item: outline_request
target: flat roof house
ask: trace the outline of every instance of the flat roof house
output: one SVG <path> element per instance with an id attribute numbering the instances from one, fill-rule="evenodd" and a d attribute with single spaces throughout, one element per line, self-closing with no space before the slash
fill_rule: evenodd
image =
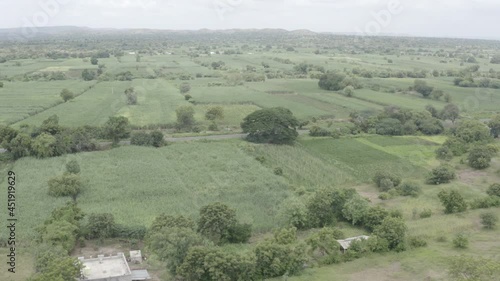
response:
<path id="1" fill-rule="evenodd" d="M 103 255 L 98 255 L 97 258 L 92 258 L 86 259 L 82 257 L 77 258 L 84 266 L 81 272 L 81 276 L 79 280 L 100 281 L 134 281 L 151 279 L 146 270 L 137 270 L 131 271 L 123 253 L 119 253 L 115 256 L 110 256 L 106 257 Z"/>

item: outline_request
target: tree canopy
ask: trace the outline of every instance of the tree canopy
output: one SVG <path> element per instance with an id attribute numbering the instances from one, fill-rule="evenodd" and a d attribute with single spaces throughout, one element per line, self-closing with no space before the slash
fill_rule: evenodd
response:
<path id="1" fill-rule="evenodd" d="M 248 134 L 247 140 L 253 142 L 262 143 L 285 144 L 292 144 L 298 136 L 298 133 L 296 129 L 299 125 L 299 121 L 295 118 L 290 110 L 280 107 L 270 108 L 256 111 L 245 117 L 241 125 L 243 132 Z"/>

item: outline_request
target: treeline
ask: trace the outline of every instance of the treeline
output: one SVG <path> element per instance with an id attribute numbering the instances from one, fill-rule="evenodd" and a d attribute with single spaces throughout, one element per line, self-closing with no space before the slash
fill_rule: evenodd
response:
<path id="1" fill-rule="evenodd" d="M 65 154 L 99 150 L 100 146 L 96 139 L 112 139 L 113 145 L 117 145 L 120 140 L 130 137 L 131 133 L 131 127 L 127 118 L 123 117 L 110 117 L 106 123 L 100 127 L 84 126 L 82 127 L 70 128 L 59 125 L 59 119 L 57 115 L 53 115 L 42 122 L 41 126 L 37 127 L 22 126 L 19 130 L 6 126 L 0 127 L 0 145 L 7 150 L 8 159 L 16 160 L 23 157 L 32 156 L 38 158 L 44 158 L 60 156 Z M 134 145 L 142 145 L 159 147 L 165 145 L 163 138 L 163 134 L 158 131 L 150 133 L 138 133 L 134 134 Z"/>

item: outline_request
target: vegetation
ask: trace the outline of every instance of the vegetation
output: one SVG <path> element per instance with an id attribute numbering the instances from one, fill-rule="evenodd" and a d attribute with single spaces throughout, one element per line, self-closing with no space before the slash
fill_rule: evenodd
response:
<path id="1" fill-rule="evenodd" d="M 244 133 L 248 133 L 247 140 L 260 143 L 287 144 L 292 144 L 298 136 L 296 129 L 298 127 L 299 123 L 290 110 L 280 107 L 276 108 L 264 109 L 255 112 L 245 117 L 241 126 Z"/>

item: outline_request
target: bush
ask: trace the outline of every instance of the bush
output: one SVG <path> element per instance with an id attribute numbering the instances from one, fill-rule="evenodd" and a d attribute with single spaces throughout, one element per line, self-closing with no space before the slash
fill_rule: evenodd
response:
<path id="1" fill-rule="evenodd" d="M 400 185 L 397 189 L 402 196 L 407 196 L 418 197 L 419 193 L 421 192 L 421 188 L 417 183 L 413 182 L 404 182 L 404 183 Z"/>
<path id="2" fill-rule="evenodd" d="M 447 191 L 443 190 L 438 193 L 438 197 L 441 202 L 445 208 L 445 213 L 449 214 L 454 213 L 463 212 L 467 209 L 467 205 L 463 197 L 459 192 L 454 190 L 450 191 Z"/>
<path id="3" fill-rule="evenodd" d="M 480 214 L 481 222 L 484 228 L 489 229 L 493 229 L 495 228 L 498 221 L 498 218 L 494 213 L 490 212 Z"/>
<path id="4" fill-rule="evenodd" d="M 487 196 L 489 197 L 475 199 L 471 202 L 470 203 L 470 208 L 473 209 L 481 209 L 481 208 L 485 209 L 493 207 L 500 207 L 500 197 L 494 196 Z"/>
<path id="5" fill-rule="evenodd" d="M 500 197 L 500 184 L 496 183 L 491 185 L 490 185 L 486 193 L 491 196 L 496 196 Z"/>
<path id="6" fill-rule="evenodd" d="M 454 155 L 450 148 L 447 146 L 445 146 L 443 145 L 435 151 L 436 155 L 436 158 L 439 159 L 447 161 L 450 161 L 452 158 L 453 160 Z"/>
<path id="7" fill-rule="evenodd" d="M 387 191 L 394 187 L 396 187 L 400 185 L 401 181 L 402 181 L 400 176 L 387 171 L 379 171 L 377 172 L 376 172 L 373 178 L 373 180 L 377 187 L 378 187 L 383 191 Z M 389 182 L 392 183 L 392 188 L 389 183 Z"/>
<path id="8" fill-rule="evenodd" d="M 88 221 L 86 227 L 87 234 L 87 238 L 94 239 L 98 238 L 100 239 L 113 237 L 115 230 L 115 226 L 114 215 L 107 213 L 100 214 L 89 214 Z"/>
<path id="9" fill-rule="evenodd" d="M 327 130 L 318 126 L 312 126 L 310 130 L 309 131 L 309 135 L 315 137 L 324 137 L 329 136 L 332 134 Z"/>
<path id="10" fill-rule="evenodd" d="M 283 171 L 282 168 L 278 167 L 275 167 L 273 171 L 275 175 L 281 176 L 283 175 Z"/>
<path id="11" fill-rule="evenodd" d="M 252 224 L 247 224 L 237 223 L 233 225 L 228 229 L 228 242 L 231 243 L 247 243 L 251 237 L 252 233 Z"/>
<path id="12" fill-rule="evenodd" d="M 131 145 L 142 146 L 150 146 L 151 144 L 151 139 L 149 134 L 144 132 L 135 132 L 133 133 L 132 133 L 130 141 L 131 143 Z"/>
<path id="13" fill-rule="evenodd" d="M 467 159 L 469 166 L 476 169 L 484 169 L 489 167 L 491 162 L 492 154 L 492 153 L 487 147 L 481 146 L 483 147 L 478 147 L 474 148 L 471 150 Z"/>
<path id="14" fill-rule="evenodd" d="M 423 237 L 419 236 L 411 236 L 407 238 L 408 245 L 412 248 L 416 248 L 423 247 L 427 246 L 427 242 Z"/>
<path id="15" fill-rule="evenodd" d="M 421 219 L 426 218 L 428 218 L 432 216 L 432 210 L 428 209 L 424 209 L 419 215 L 419 216 Z"/>
<path id="16" fill-rule="evenodd" d="M 145 226 L 130 226 L 126 225 L 116 224 L 114 227 L 112 237 L 118 238 L 131 239 L 143 240 L 144 239 L 146 235 L 147 229 Z"/>
<path id="17" fill-rule="evenodd" d="M 469 241 L 466 235 L 462 233 L 456 235 L 454 239 L 453 240 L 453 244 L 455 248 L 464 249 L 465 249 L 468 247 Z"/>
<path id="18" fill-rule="evenodd" d="M 456 177 L 454 169 L 451 166 L 447 165 L 442 165 L 438 167 L 433 169 L 430 173 L 427 178 L 427 183 L 430 184 L 437 185 L 445 183 L 448 183 Z"/>
<path id="19" fill-rule="evenodd" d="M 80 172 L 80 167 L 78 163 L 74 158 L 73 160 L 70 160 L 67 164 L 66 162 L 65 168 L 67 173 L 72 174 L 79 174 Z"/>

